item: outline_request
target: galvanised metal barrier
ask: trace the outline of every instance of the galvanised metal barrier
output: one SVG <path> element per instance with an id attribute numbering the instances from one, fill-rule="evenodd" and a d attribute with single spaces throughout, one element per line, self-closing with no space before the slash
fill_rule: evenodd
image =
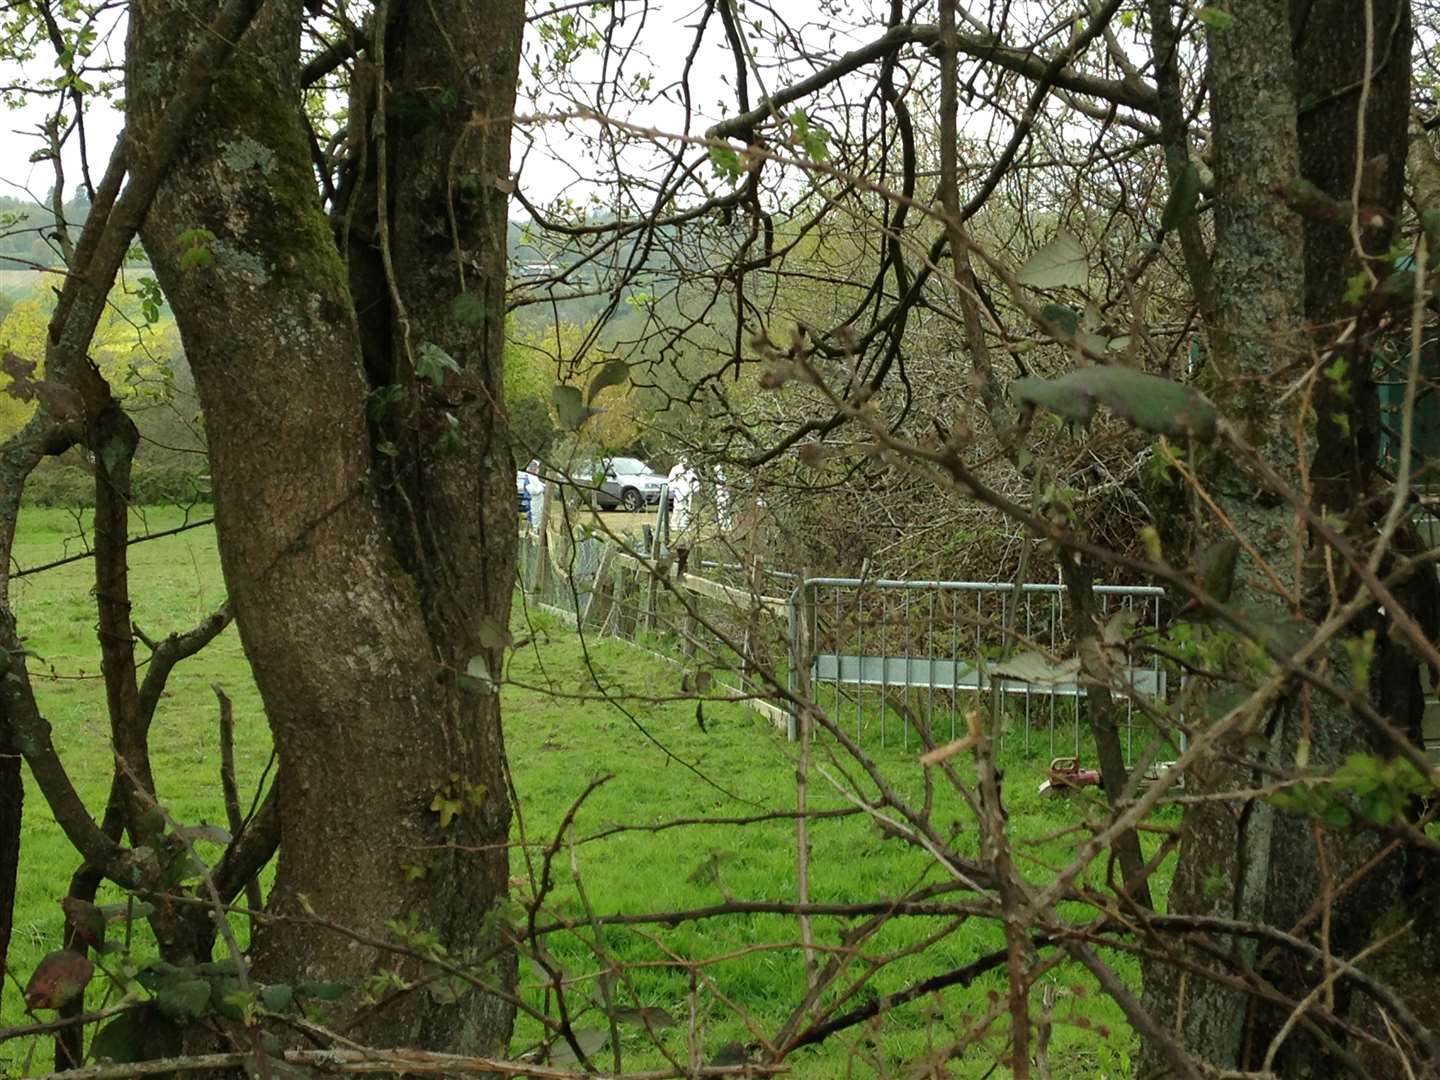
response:
<path id="1" fill-rule="evenodd" d="M 791 595 L 789 689 L 796 694 L 808 692 L 836 724 L 853 728 L 857 740 L 869 736 L 908 747 L 911 729 L 923 723 L 935 739 L 956 737 L 967 729 L 965 714 L 979 706 L 978 695 L 998 688 L 1008 706 L 1004 742 L 1020 744 L 1025 753 L 1047 746 L 1049 754 L 1079 753 L 1089 729 L 1081 720 L 1088 683 L 1081 677 L 1070 625 L 1067 590 L 1062 584 L 944 581 L 814 577 L 804 579 Z M 1161 628 L 1165 591 L 1160 587 L 1098 585 L 1093 589 L 1097 616 L 1108 632 L 1105 648 L 1117 689 L 1134 691 L 1117 695 L 1127 761 L 1134 761 L 1138 738 L 1147 744 L 1157 729 L 1134 703 L 1137 695 L 1165 702 L 1170 681 L 1157 653 L 1137 651 L 1133 643 L 1138 633 Z M 790 734 L 794 739 L 796 718 L 791 709 Z"/>

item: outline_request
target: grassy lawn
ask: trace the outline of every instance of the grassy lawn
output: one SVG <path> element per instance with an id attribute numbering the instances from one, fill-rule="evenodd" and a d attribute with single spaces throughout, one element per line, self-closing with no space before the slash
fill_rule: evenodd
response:
<path id="1" fill-rule="evenodd" d="M 610 777 L 583 802 L 557 860 L 546 916 L 585 922 L 578 880 L 596 913 L 682 911 L 736 899 L 785 901 L 795 898 L 794 822 L 606 832 L 619 826 L 653 826 L 680 818 L 741 817 L 794 807 L 793 747 L 764 720 L 736 703 L 706 704 L 702 732 L 694 702 L 646 700 L 680 692 L 679 671 L 616 641 L 580 643 L 573 631 L 553 616 L 516 604 L 515 636 L 532 640 L 513 656 L 505 696 L 507 745 L 521 804 L 511 871 L 519 900 L 529 899 L 540 854 L 574 803 L 596 777 Z M 776 915 L 733 915 L 666 926 L 605 927 L 551 935 L 546 947 L 568 978 L 577 1027 L 607 1026 L 600 1009 L 586 1005 L 599 973 L 612 962 L 627 968 L 616 994 L 630 1005 L 662 1008 L 682 1023 L 661 1033 L 669 1047 L 684 1048 L 691 998 L 689 963 L 706 959 L 693 999 L 706 1052 L 775 1032 L 804 993 L 805 974 L 794 921 Z M 75 782 L 98 816 L 108 780 L 110 755 L 98 666 L 88 560 L 13 582 L 14 603 L 42 700 Z M 245 800 L 255 790 L 270 755 L 260 706 L 233 626 L 203 653 L 176 668 L 151 736 L 162 800 L 175 818 L 190 823 L 224 821 L 219 792 L 215 683 L 235 700 L 239 783 Z M 862 1024 L 790 1059 L 796 1075 L 816 1077 L 885 1073 L 973 1023 L 1005 983 L 997 971 L 968 987 L 921 999 L 888 1015 L 879 1029 Z M 932 859 L 897 840 L 883 838 L 873 822 L 854 815 L 812 824 L 812 898 L 819 902 L 867 902 L 945 878 Z M 225 596 L 209 527 L 135 546 L 133 557 L 134 622 L 151 638 L 192 627 Z M 28 787 L 16 927 L 1 1025 L 22 1024 L 18 986 L 45 952 L 59 946 L 59 899 L 76 862 L 33 787 Z M 995 927 L 973 920 L 928 943 L 947 924 L 931 919 L 894 920 L 864 948 L 844 984 L 862 983 L 840 1011 L 962 965 L 1003 944 Z M 1134 1039 L 1118 1010 L 1082 973 L 1061 968 L 1052 1061 L 1057 1076 L 1120 1076 Z M 1042 800 L 1036 793 L 1043 762 L 1038 748 L 1033 759 L 1008 761 L 1006 788 L 1012 834 L 1025 842 L 1031 878 L 1042 881 L 1078 839 L 1052 836 L 1083 819 L 1083 804 Z M 15 550 L 20 566 L 36 565 L 78 550 L 78 519 L 62 511 L 26 510 Z M 870 747 L 892 785 L 918 801 L 924 784 L 914 747 Z M 974 825 L 957 796 L 937 785 L 935 821 L 957 826 L 960 846 L 974 853 Z M 45 1071 L 50 1050 L 18 1040 L 0 1045 L 0 1069 Z M 622 1027 L 626 1069 L 659 1063 L 641 1028 Z M 985 1075 L 994 1058 L 979 1047 L 953 1065 L 954 1075 Z M 812 807 L 849 805 L 819 774 L 811 778 Z M 160 530 L 181 523 L 180 510 L 150 510 L 132 530 Z M 816 919 L 815 940 L 823 949 L 838 946 L 843 925 L 836 919 Z M 539 1038 L 538 1023 L 521 1018 L 512 1050 L 522 1053 Z M 525 961 L 520 974 L 536 1007 L 546 1006 L 537 970 Z M 865 960 L 909 952 L 861 980 Z M 1139 985 L 1134 963 L 1113 958 L 1128 983 Z M 594 701 L 596 676 L 620 700 Z M 838 778 L 822 747 L 816 761 Z"/>

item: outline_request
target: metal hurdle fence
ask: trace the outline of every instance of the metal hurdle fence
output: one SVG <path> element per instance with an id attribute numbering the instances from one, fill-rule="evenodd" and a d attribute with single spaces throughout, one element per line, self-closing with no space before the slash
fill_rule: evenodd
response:
<path id="1" fill-rule="evenodd" d="M 653 530 L 631 547 L 594 537 L 524 529 L 521 539 L 521 581 L 531 598 L 591 631 L 641 645 L 685 668 L 706 668 L 719 685 L 748 696 L 752 707 L 796 735 L 797 715 L 783 695 L 769 693 L 761 672 L 774 672 L 794 695 L 807 695 L 858 739 L 907 748 L 922 724 L 935 739 L 957 737 L 982 694 L 998 689 L 1005 703 L 1002 753 L 1080 754 L 1089 737 L 1084 715 L 1087 684 L 1081 676 L 1070 629 L 1067 592 L 1062 584 L 811 577 L 765 568 L 757 557 L 741 563 L 695 558 L 687 564 L 667 546 L 663 500 Z M 1165 590 L 1154 586 L 1096 585 L 1093 598 L 1102 622 L 1122 628 L 1106 649 L 1121 712 L 1119 722 L 1127 761 L 1133 762 L 1161 732 L 1135 700 L 1143 696 L 1163 706 L 1172 689 L 1170 676 L 1156 652 L 1139 652 L 1133 642 L 1147 629 L 1158 633 L 1164 621 Z"/>
<path id="2" fill-rule="evenodd" d="M 935 738 L 954 738 L 965 730 L 965 714 L 977 705 L 977 695 L 998 688 L 1007 702 L 1004 742 L 1027 754 L 1044 745 L 1050 754 L 1079 753 L 1088 729 L 1082 722 L 1086 685 L 1079 672 L 1070 631 L 1067 590 L 1062 584 L 942 581 L 815 577 L 800 582 L 791 597 L 789 686 L 792 692 L 810 694 L 836 724 L 853 728 L 857 740 L 871 737 L 908 747 L 913 727 L 924 723 Z M 1170 678 L 1157 653 L 1139 654 L 1131 643 L 1137 631 L 1161 629 L 1165 591 L 1155 586 L 1097 585 L 1094 590 L 1099 617 L 1107 622 L 1119 615 L 1124 632 L 1110 650 L 1119 688 L 1134 691 L 1120 696 L 1123 714 L 1120 724 L 1128 762 L 1157 731 L 1134 701 L 1139 695 L 1163 704 L 1170 689 Z M 1018 651 L 1026 656 L 1023 670 L 1000 659 Z"/>

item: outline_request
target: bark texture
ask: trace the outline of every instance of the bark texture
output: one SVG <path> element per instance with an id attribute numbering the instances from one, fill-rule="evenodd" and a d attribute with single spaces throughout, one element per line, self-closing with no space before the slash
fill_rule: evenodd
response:
<path id="1" fill-rule="evenodd" d="M 1231 28 L 1211 31 L 1208 40 L 1215 169 L 1214 325 L 1209 336 L 1214 395 L 1224 411 L 1242 424 L 1246 435 L 1287 480 L 1296 478 L 1295 452 L 1288 418 L 1276 412 L 1268 376 L 1298 361 L 1309 351 L 1303 328 L 1302 236 L 1299 221 L 1277 194 L 1299 174 L 1294 77 L 1288 4 L 1282 0 L 1247 4 Z M 1257 921 L 1263 913 L 1275 813 L 1265 802 L 1214 802 L 1188 806 L 1182 827 L 1181 852 L 1168 902 L 1170 911 Z M 1211 943 L 1221 962 L 1188 944 L 1173 946 L 1175 954 L 1145 967 L 1147 1007 L 1167 1020 L 1179 1040 L 1194 1056 L 1221 1069 L 1237 1069 L 1244 1054 L 1248 996 L 1208 980 L 1206 968 L 1230 976 L 1254 963 L 1254 943 L 1224 939 Z M 1295 589 L 1295 517 L 1278 499 L 1256 499 L 1255 485 L 1226 454 L 1203 464 L 1204 478 L 1229 518 Z M 1248 730 L 1236 731 L 1225 751 L 1187 775 L 1187 791 L 1214 792 L 1251 786 L 1252 770 L 1234 762 L 1252 747 L 1270 742 L 1282 715 L 1258 716 Z M 1261 613 L 1288 614 L 1259 569 L 1246 560 L 1237 574 L 1235 596 Z M 1207 712 L 1212 722 L 1245 696 L 1244 686 L 1210 686 L 1190 703 L 1191 722 Z M 1162 1072 L 1167 1067 L 1154 1048 L 1147 1048 L 1147 1065 Z"/>
<path id="2" fill-rule="evenodd" d="M 1215 322 L 1211 337 L 1216 397 L 1291 490 L 1307 490 L 1297 461 L 1306 456 L 1316 511 L 1345 516 L 1358 547 L 1372 534 L 1376 516 L 1375 413 L 1369 366 L 1376 328 L 1345 297 L 1351 278 L 1388 249 L 1402 198 L 1409 82 L 1410 6 L 1402 0 L 1355 4 L 1337 0 L 1300 0 L 1237 6 L 1234 26 L 1208 35 L 1216 185 Z M 1182 826 L 1182 852 L 1169 902 L 1170 911 L 1257 921 L 1317 942 L 1350 957 L 1372 941 L 1378 925 L 1399 915 L 1407 864 L 1403 853 L 1378 861 L 1332 899 L 1331 892 L 1379 853 L 1382 839 L 1368 833 L 1330 833 L 1304 817 L 1277 813 L 1264 801 L 1191 805 Z M 1360 1061 L 1378 1076 L 1402 1071 L 1394 1055 L 1370 1055 L 1343 1034 L 1304 1023 L 1286 1029 L 1292 1002 L 1307 997 L 1323 974 L 1295 953 L 1219 938 L 1146 966 L 1149 1007 L 1167 1017 L 1192 1054 L 1221 1070 L 1271 1068 L 1280 1076 L 1329 1076 Z M 1220 506 L 1272 567 L 1291 600 L 1283 601 L 1247 559 L 1236 583 L 1236 603 L 1257 622 L 1323 614 L 1331 591 L 1319 548 L 1292 508 L 1265 492 L 1226 459 L 1203 470 Z M 1293 770 L 1300 761 L 1327 772 L 1353 751 L 1387 753 L 1385 740 L 1346 707 L 1296 686 L 1232 741 L 1228 760 L 1209 761 L 1194 777 L 1194 791 L 1216 791 L 1249 786 L 1267 774 L 1242 762 Z M 1382 618 L 1376 667 L 1380 709 L 1404 730 L 1419 700 L 1416 664 L 1388 636 Z M 1301 176 L 1333 199 L 1380 211 L 1384 224 L 1352 229 L 1351 221 L 1299 215 L 1285 206 L 1280 193 Z M 1313 416 L 1275 411 L 1277 393 L 1318 360 L 1337 374 L 1318 379 Z M 1240 979 L 1260 976 L 1283 997 L 1271 1005 L 1204 978 L 1206 967 Z M 1335 1013 L 1356 1017 L 1360 1031 L 1384 1031 L 1346 980 L 1333 990 Z M 1381 956 L 1433 971 L 1419 932 Z M 1244 686 L 1208 688 L 1211 719 L 1242 699 Z M 1346 657 L 1336 648 L 1327 657 L 1328 670 L 1342 685 L 1348 678 Z M 1423 1017 L 1427 998 L 1407 993 L 1403 975 L 1394 983 L 1409 1007 Z"/>
<path id="3" fill-rule="evenodd" d="M 521 3 L 423 4 L 396 10 L 390 25 L 418 23 L 395 42 L 409 77 L 446 96 L 445 123 L 427 126 L 395 171 L 395 296 L 382 297 L 391 318 L 406 308 L 414 351 L 427 341 L 447 350 L 463 373 L 441 387 L 409 378 L 405 452 L 394 469 L 378 469 L 366 416 L 365 350 L 347 270 L 316 192 L 299 107 L 299 1 L 268 3 L 157 196 L 142 233 L 181 330 L 206 419 L 222 563 L 241 638 L 254 671 L 278 749 L 279 866 L 270 908 L 288 915 L 312 912 L 340 926 L 383 938 L 392 919 L 435 934 L 449 954 L 473 959 L 502 995 L 514 985 L 514 961 L 493 914 L 506 891 L 508 815 L 497 695 L 482 681 L 461 678 L 471 663 L 498 673 L 502 649 L 488 628 L 507 624 L 516 540 L 507 432 L 498 394 L 501 318 L 463 324 L 450 316 L 462 264 L 484 296 L 503 288 L 504 182 L 522 15 Z M 501 995 L 416 990 L 361 1018 L 360 1037 L 383 1044 L 442 1046 L 458 1052 L 486 1052 L 504 1045 L 513 1012 Z M 413 978 L 421 968 L 317 926 L 268 923 L 254 946 L 257 971 L 267 981 L 326 977 L 360 984 L 383 968 Z M 188 46 L 194 12 L 169 0 L 144 0 L 132 7 L 127 63 L 128 113 L 141 140 L 160 124 L 168 82 Z M 451 230 L 445 195 L 454 173 L 482 159 L 491 182 L 464 204 L 464 230 Z M 453 821 L 432 809 L 438 797 L 456 804 Z M 197 245 L 211 254 L 192 266 L 182 257 Z M 469 127 L 474 113 L 497 118 L 490 127 Z"/>

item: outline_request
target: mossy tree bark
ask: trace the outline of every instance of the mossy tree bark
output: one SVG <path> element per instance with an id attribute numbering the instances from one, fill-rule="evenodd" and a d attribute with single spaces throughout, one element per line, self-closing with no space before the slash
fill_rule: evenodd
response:
<path id="1" fill-rule="evenodd" d="M 1359 135 L 1364 134 L 1361 202 L 1393 223 L 1401 208 L 1409 88 L 1410 6 L 1402 0 L 1270 2 L 1237 7 L 1233 24 L 1210 30 L 1208 41 L 1215 166 L 1215 324 L 1210 328 L 1211 390 L 1275 474 L 1324 514 L 1346 517 L 1351 541 L 1363 547 L 1384 507 L 1374 477 L 1374 412 L 1368 360 L 1378 328 L 1346 301 L 1347 283 L 1363 266 L 1349 223 L 1304 216 L 1287 206 L 1283 192 L 1302 176 L 1336 202 L 1352 199 Z M 1192 804 L 1184 817 L 1180 860 L 1168 903 L 1171 912 L 1258 921 L 1309 938 L 1322 929 L 1314 904 L 1379 853 L 1381 839 L 1369 834 L 1335 834 L 1253 799 Z M 1223 938 L 1146 965 L 1146 1003 L 1170 1023 L 1192 1054 L 1221 1070 L 1271 1068 L 1281 1076 L 1331 1075 L 1356 1061 L 1346 1039 L 1301 1023 L 1276 1042 L 1292 1010 L 1204 977 L 1206 967 L 1232 979 L 1260 977 L 1283 996 L 1302 1000 L 1320 976 L 1295 955 Z M 1322 616 L 1331 594 L 1322 549 L 1298 513 L 1227 456 L 1217 456 L 1200 470 L 1218 505 L 1274 570 L 1274 579 L 1244 558 L 1235 585 L 1235 603 L 1259 624 Z M 1394 753 L 1373 728 L 1339 703 L 1296 686 L 1232 739 L 1226 751 L 1189 774 L 1190 794 L 1245 789 L 1303 763 L 1330 770 L 1350 752 Z M 1326 945 L 1345 957 L 1367 945 L 1381 916 L 1401 900 L 1405 853 L 1372 864 L 1329 905 Z M 1376 704 L 1403 730 L 1419 696 L 1414 656 L 1403 655 L 1380 626 Z M 1343 378 L 1321 377 L 1310 415 L 1307 396 L 1279 393 L 1321 357 L 1344 362 Z M 1384 255 L 1392 238 L 1389 224 L 1360 231 L 1359 245 L 1370 258 Z M 1239 702 L 1246 686 L 1212 687 L 1208 706 L 1212 720 Z M 1337 984 L 1335 1011 L 1343 1017 L 1361 1005 L 1347 1002 L 1348 986 Z M 1432 971 L 1435 957 L 1414 949 L 1406 961 Z M 1344 679 L 1344 652 L 1328 652 L 1329 670 Z M 1368 47 L 1372 65 L 1359 124 Z M 1407 1004 L 1423 1016 L 1425 1000 L 1407 997 Z M 1402 681 L 1416 694 L 1393 693 Z M 1382 1073 L 1386 1063 L 1364 1059 Z"/>
<path id="2" fill-rule="evenodd" d="M 472 959 L 502 993 L 514 985 L 514 960 L 492 915 L 506 891 L 508 808 L 497 695 L 482 680 L 463 678 L 471 662 L 498 673 L 512 585 L 515 536 L 510 451 L 499 389 L 508 140 L 523 17 L 521 2 L 406 4 L 389 19 L 392 89 L 436 96 L 429 125 L 387 135 L 393 276 L 382 300 L 389 323 L 406 328 L 379 345 L 408 396 L 385 433 L 367 423 L 367 352 L 345 262 L 317 194 L 299 106 L 300 0 L 269 0 L 151 207 L 143 237 L 179 325 L 206 419 L 222 563 L 240 634 L 262 696 L 279 754 L 280 854 L 271 910 L 293 916 L 309 911 L 339 926 L 382 938 L 395 918 L 434 933 L 452 955 Z M 480 1053 L 504 1045 L 512 1014 L 503 996 L 469 990 L 456 1002 L 420 989 L 361 1016 L 359 1038 Z M 337 979 L 358 985 L 387 968 L 412 978 L 420 966 L 302 921 L 264 923 L 255 946 L 256 973 L 266 980 Z M 167 87 L 199 26 L 192 5 L 142 0 L 130 9 L 126 110 L 142 141 L 162 123 Z M 444 349 L 458 367 L 439 386 L 414 376 L 413 358 L 426 345 Z M 491 316 L 456 318 L 479 310 L 454 301 L 463 291 L 479 295 Z M 459 810 L 449 822 L 430 808 L 438 793 Z M 399 435 L 397 456 L 375 453 L 376 440 Z M 207 250 L 193 266 L 186 250 Z"/>

